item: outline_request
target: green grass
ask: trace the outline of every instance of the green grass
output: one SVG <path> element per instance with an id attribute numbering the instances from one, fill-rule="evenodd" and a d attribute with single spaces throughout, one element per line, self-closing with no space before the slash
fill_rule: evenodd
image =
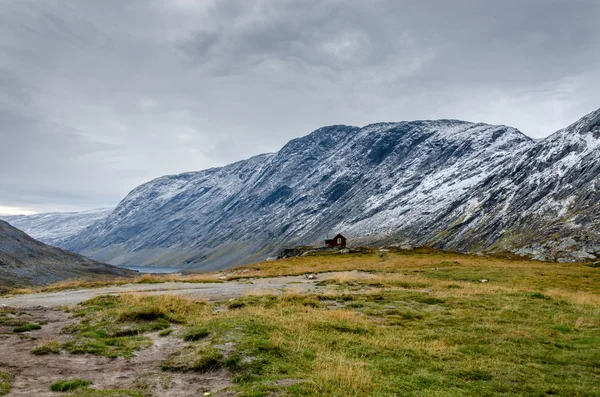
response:
<path id="1" fill-rule="evenodd" d="M 77 389 L 86 388 L 93 383 L 87 380 L 77 379 L 73 379 L 71 380 L 66 380 L 60 381 L 54 384 L 49 389 L 54 392 L 65 392 L 72 391 Z"/>
<path id="2" fill-rule="evenodd" d="M 80 323 L 63 329 L 62 333 L 73 335 L 73 339 L 61 345 L 62 349 L 74 354 L 93 354 L 112 358 L 123 357 L 128 358 L 133 356 L 135 352 L 152 345 L 152 340 L 144 335 L 151 332 L 168 330 L 172 323 L 182 323 L 185 313 L 175 307 L 164 307 L 160 304 L 162 297 L 147 297 L 142 304 L 130 305 L 122 305 L 122 298 L 115 296 L 101 296 L 85 302 L 79 305 L 72 317 L 81 319 Z M 198 310 L 205 310 L 207 304 L 198 302 L 191 305 Z"/>
<path id="3" fill-rule="evenodd" d="M 172 334 L 173 330 L 172 328 L 168 328 L 170 329 L 166 329 L 158 333 L 160 334 L 157 334 L 161 337 L 166 337 Z"/>
<path id="4" fill-rule="evenodd" d="M 16 327 L 13 330 L 14 333 L 22 333 L 35 330 L 39 330 L 42 328 L 40 324 L 33 323 L 29 323 L 24 325 Z"/>
<path id="5" fill-rule="evenodd" d="M 163 371 L 182 372 L 188 372 L 190 371 L 204 373 L 210 372 L 220 368 L 224 365 L 224 357 L 221 352 L 214 348 L 201 347 L 199 348 L 192 348 L 188 347 L 176 353 L 169 359 L 163 363 L 161 367 Z"/>
<path id="6" fill-rule="evenodd" d="M 370 273 L 348 274 L 319 280 L 324 289 L 322 293 L 249 296 L 211 306 L 174 296 L 149 297 L 130 295 L 82 305 L 83 318 L 75 333 L 104 329 L 106 338 L 124 328 L 135 329 L 157 323 L 177 322 L 190 342 L 163 362 L 162 370 L 174 372 L 208 372 L 224 367 L 232 374 L 235 384 L 232 390 L 242 396 L 399 396 L 509 396 L 532 397 L 551 396 L 600 397 L 600 272 L 583 264 L 555 264 L 508 259 L 472 257 L 446 253 L 413 252 L 409 254 L 390 252 L 385 260 L 369 254 L 311 256 L 250 266 L 252 275 L 277 275 L 293 272 L 362 269 Z M 279 379 L 297 379 L 305 381 L 291 386 L 276 386 Z M 488 278 L 490 283 L 480 283 L 481 278 Z"/>
<path id="7" fill-rule="evenodd" d="M 39 346 L 31 350 L 31 353 L 35 355 L 41 356 L 45 355 L 58 354 L 60 353 L 60 343 L 58 342 L 49 342 L 41 346 Z"/>
<path id="8" fill-rule="evenodd" d="M 209 336 L 210 335 L 210 331 L 208 329 L 204 328 L 195 328 L 190 330 L 184 335 L 183 339 L 188 342 L 193 341 L 197 341 L 205 338 Z"/>
<path id="9" fill-rule="evenodd" d="M 2 396 L 6 395 L 10 392 L 13 379 L 14 378 L 10 375 L 3 372 L 0 372 L 0 396 Z"/>

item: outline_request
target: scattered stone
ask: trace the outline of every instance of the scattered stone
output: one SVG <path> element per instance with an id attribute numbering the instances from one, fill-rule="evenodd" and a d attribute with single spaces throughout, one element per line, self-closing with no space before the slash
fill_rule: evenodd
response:
<path id="1" fill-rule="evenodd" d="M 481 279 L 480 282 L 483 283 L 488 283 L 489 281 L 489 279 Z"/>
<path id="2" fill-rule="evenodd" d="M 305 278 L 309 280 L 317 280 L 318 278 L 319 277 L 315 274 L 308 274 L 310 275 L 305 275 Z"/>

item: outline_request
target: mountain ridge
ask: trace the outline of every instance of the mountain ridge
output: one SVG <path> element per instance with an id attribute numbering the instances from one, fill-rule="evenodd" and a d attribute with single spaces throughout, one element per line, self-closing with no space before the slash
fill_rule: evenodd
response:
<path id="1" fill-rule="evenodd" d="M 102 208 L 78 212 L 57 212 L 26 215 L 0 216 L 0 220 L 4 220 L 19 229 L 39 240 L 50 245 L 60 245 L 62 240 L 77 234 L 95 222 L 108 216 L 113 210 L 113 208 Z"/>
<path id="2" fill-rule="evenodd" d="M 600 186 L 600 108 L 542 140 L 534 140 L 513 127 L 449 119 L 375 123 L 360 127 L 337 124 L 322 127 L 305 136 L 291 140 L 277 152 L 259 155 L 221 167 L 160 177 L 134 188 L 109 215 L 63 241 L 64 247 L 115 264 L 175 266 L 204 269 L 214 269 L 261 260 L 273 255 L 278 249 L 295 245 L 319 244 L 328 236 L 342 232 L 355 244 L 431 245 L 437 248 L 476 252 L 510 251 L 540 259 L 563 260 L 587 260 L 600 255 L 599 234 L 594 187 Z M 589 197 L 577 199 L 579 189 L 589 189 Z M 584 228 L 591 230 L 591 236 L 584 236 Z"/>
<path id="3" fill-rule="evenodd" d="M 364 127 L 337 125 L 322 127 L 304 137 L 292 140 L 277 153 L 261 155 L 223 167 L 196 172 L 158 178 L 134 189 L 119 205 L 111 215 L 68 241 L 67 247 L 100 259 L 119 264 L 136 263 L 199 265 L 218 263 L 216 267 L 234 264 L 246 257 L 256 261 L 271 253 L 284 244 L 317 243 L 338 228 L 350 230 L 350 235 L 369 234 L 365 227 L 353 234 L 352 228 L 341 223 L 343 217 L 330 205 L 358 195 L 358 200 L 365 199 L 355 186 L 378 190 L 380 194 L 394 187 L 394 181 L 385 176 L 390 173 L 406 174 L 407 170 L 419 171 L 410 175 L 414 179 L 425 179 L 429 173 L 444 174 L 453 163 L 459 173 L 461 153 L 468 160 L 471 174 L 475 166 L 491 172 L 508 156 L 507 148 L 523 150 L 533 144 L 533 140 L 514 128 L 453 120 L 424 121 L 370 124 Z M 346 213 L 353 213 L 355 222 L 361 215 L 361 208 L 348 208 Z M 373 172 L 385 183 L 378 187 L 373 184 Z M 404 191 L 411 190 L 411 178 L 405 178 Z M 472 180 L 462 181 L 469 187 L 478 177 L 471 175 Z M 176 254 L 167 252 L 181 241 Z M 396 164 L 398 159 L 410 157 L 412 161 Z M 458 187 L 447 186 L 454 193 Z M 493 152 L 480 157 L 488 149 Z M 242 234 L 240 239 L 229 237 Z M 371 204 L 377 199 L 370 196 Z M 412 153 L 416 147 L 420 153 Z"/>

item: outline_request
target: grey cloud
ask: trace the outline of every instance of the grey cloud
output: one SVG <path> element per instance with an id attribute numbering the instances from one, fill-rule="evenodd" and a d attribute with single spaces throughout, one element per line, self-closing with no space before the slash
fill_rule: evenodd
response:
<path id="1" fill-rule="evenodd" d="M 380 0 L 255 0 L 200 1 L 186 0 L 2 0 L 0 13 L 0 203 L 40 210 L 81 209 L 113 205 L 136 185 L 161 175 L 220 165 L 262 152 L 277 150 L 284 142 L 327 124 L 354 124 L 427 118 L 457 118 L 512 125 L 535 137 L 547 135 L 597 107 L 597 86 L 600 81 L 600 54 L 597 50 L 600 4 L 595 0 L 455 0 L 404 1 Z"/>

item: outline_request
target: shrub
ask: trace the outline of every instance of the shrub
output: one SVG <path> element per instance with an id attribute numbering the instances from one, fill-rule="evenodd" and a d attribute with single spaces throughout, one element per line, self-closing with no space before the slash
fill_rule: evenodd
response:
<path id="1" fill-rule="evenodd" d="M 38 330 L 41 329 L 41 325 L 37 324 L 33 324 L 29 323 L 31 324 L 27 324 L 14 328 L 13 331 L 15 333 L 21 333 L 30 331 L 34 330 Z"/>
<path id="2" fill-rule="evenodd" d="M 56 383 L 51 386 L 50 390 L 56 392 L 65 392 L 87 387 L 93 383 L 87 380 L 77 379 L 72 380 L 66 380 L 60 381 Z"/>
<path id="3" fill-rule="evenodd" d="M 134 321 L 155 321 L 163 319 L 167 319 L 169 317 L 164 312 L 157 307 L 151 306 L 145 306 L 143 307 L 137 307 L 127 311 L 123 312 L 118 316 L 117 321 L 121 322 Z"/>
<path id="4" fill-rule="evenodd" d="M 212 350 L 207 352 L 194 362 L 192 369 L 195 371 L 203 373 L 209 372 L 215 370 L 219 368 L 223 365 L 223 354 L 216 350 Z"/>
<path id="5" fill-rule="evenodd" d="M 227 305 L 228 309 L 232 310 L 236 309 L 240 309 L 246 306 L 247 305 L 243 302 L 239 301 L 234 301 L 232 302 L 231 302 Z"/>
<path id="6" fill-rule="evenodd" d="M 184 341 L 195 341 L 206 338 L 206 337 L 210 335 L 210 331 L 208 329 L 204 328 L 196 328 L 188 331 L 184 336 Z"/>
<path id="7" fill-rule="evenodd" d="M 57 342 L 49 342 L 44 345 L 38 347 L 31 350 L 31 353 L 35 355 L 42 355 L 59 354 L 60 352 L 60 344 Z"/>
<path id="8" fill-rule="evenodd" d="M 0 373 L 0 396 L 2 396 L 6 395 L 10 392 L 12 381 L 13 379 L 11 375 L 1 372 Z"/>

